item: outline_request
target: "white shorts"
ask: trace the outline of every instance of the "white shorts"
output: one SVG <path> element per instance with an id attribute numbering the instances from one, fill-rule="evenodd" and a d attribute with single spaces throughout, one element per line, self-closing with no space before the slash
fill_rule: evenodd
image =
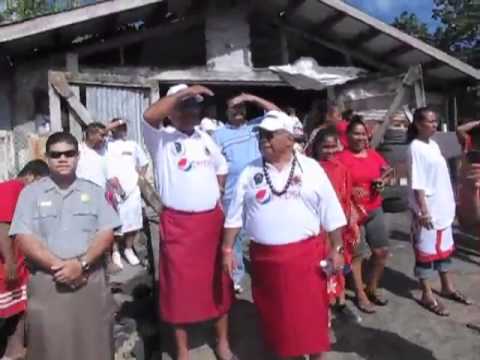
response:
<path id="1" fill-rule="evenodd" d="M 422 227 L 417 226 L 414 232 L 414 244 L 416 256 L 416 260 L 420 262 L 430 262 L 448 258 L 452 253 L 454 249 L 454 240 L 451 226 L 441 230 L 434 229 L 432 230 L 428 230 Z"/>
<path id="2" fill-rule="evenodd" d="M 122 202 L 118 204 L 118 211 L 122 224 L 121 231 L 123 234 L 134 231 L 141 230 L 143 226 L 142 206 L 141 193 L 138 185 L 137 188 Z"/>

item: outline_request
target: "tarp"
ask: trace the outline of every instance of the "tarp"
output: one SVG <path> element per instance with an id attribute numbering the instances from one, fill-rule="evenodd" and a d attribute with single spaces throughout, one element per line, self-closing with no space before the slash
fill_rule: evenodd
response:
<path id="1" fill-rule="evenodd" d="M 328 87 L 341 85 L 367 74 L 366 70 L 354 67 L 325 67 L 318 65 L 315 59 L 308 57 L 302 57 L 291 64 L 279 66 L 270 66 L 269 69 L 279 75 L 282 79 L 293 87 L 298 90 L 322 90 Z"/>

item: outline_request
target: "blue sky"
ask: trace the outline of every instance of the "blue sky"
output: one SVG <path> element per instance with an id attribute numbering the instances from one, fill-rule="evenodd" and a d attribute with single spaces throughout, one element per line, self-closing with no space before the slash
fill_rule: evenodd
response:
<path id="1" fill-rule="evenodd" d="M 433 4 L 433 0 L 347 0 L 345 1 L 376 17 L 386 22 L 391 23 L 395 17 L 399 15 L 401 12 L 406 10 L 415 13 L 419 18 L 430 26 L 431 29 L 437 27 L 434 21 L 431 17 Z"/>

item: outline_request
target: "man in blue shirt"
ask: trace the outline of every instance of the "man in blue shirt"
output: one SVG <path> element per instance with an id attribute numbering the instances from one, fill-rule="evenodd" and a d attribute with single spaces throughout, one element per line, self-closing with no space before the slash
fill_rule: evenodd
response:
<path id="1" fill-rule="evenodd" d="M 263 116 L 247 121 L 247 104 L 251 104 L 266 112 L 273 110 L 280 110 L 275 104 L 254 95 L 244 93 L 229 100 L 227 104 L 227 113 L 228 123 L 223 127 L 217 130 L 213 134 L 213 138 L 220 147 L 229 165 L 229 172 L 227 176 L 223 201 L 225 211 L 227 211 L 239 176 L 243 169 L 251 162 L 260 157 L 258 140 L 253 131 L 254 127 L 259 124 Z M 237 265 L 233 275 L 235 290 L 238 293 L 242 292 L 242 288 L 240 284 L 245 272 L 243 260 L 243 241 L 245 234 L 242 230 L 235 241 L 235 256 Z"/>

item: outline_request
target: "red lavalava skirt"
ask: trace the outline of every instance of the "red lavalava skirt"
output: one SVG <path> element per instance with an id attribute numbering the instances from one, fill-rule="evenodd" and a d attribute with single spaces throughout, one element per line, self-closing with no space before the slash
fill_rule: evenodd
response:
<path id="1" fill-rule="evenodd" d="M 188 324 L 212 319 L 220 316 L 228 312 L 234 299 L 232 280 L 222 271 L 221 262 L 221 246 L 224 217 L 223 211 L 218 207 L 213 210 L 201 213 L 187 213 L 165 208 L 160 215 L 160 243 L 159 288 L 160 292 L 159 301 L 160 315 L 163 321 L 173 324 Z"/>
<path id="2" fill-rule="evenodd" d="M 257 307 L 265 341 L 268 348 L 280 357 L 291 357 L 309 354 L 315 354 L 328 351 L 330 347 L 328 324 L 328 303 L 326 278 L 319 265 L 320 261 L 326 257 L 325 241 L 320 237 L 314 237 L 291 244 L 276 246 L 267 246 L 252 242 L 251 247 L 252 279 L 252 289 L 254 301 Z"/>

